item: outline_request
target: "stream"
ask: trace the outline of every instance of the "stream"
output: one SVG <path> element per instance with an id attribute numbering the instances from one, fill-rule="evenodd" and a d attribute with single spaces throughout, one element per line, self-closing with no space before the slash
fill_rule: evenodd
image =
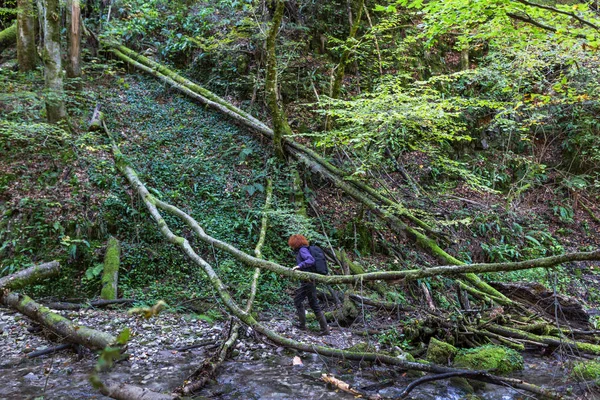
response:
<path id="1" fill-rule="evenodd" d="M 320 380 L 321 373 L 329 373 L 355 387 L 362 388 L 389 380 L 390 386 L 380 385 L 378 392 L 383 398 L 396 398 L 414 377 L 390 368 L 323 358 L 315 354 L 301 353 L 256 341 L 251 332 L 242 336 L 236 347 L 234 360 L 225 363 L 221 369 L 216 382 L 210 384 L 193 398 L 247 399 L 355 399 L 353 395 L 344 393 L 328 386 Z M 74 311 L 60 313 L 79 323 L 116 334 L 125 326 L 131 329 L 132 337 L 128 345 L 129 360 L 117 364 L 106 376 L 118 381 L 132 383 L 157 391 L 169 391 L 180 385 L 215 348 L 205 347 L 184 351 L 173 350 L 208 339 L 219 339 L 222 335 L 223 326 L 176 314 L 161 314 L 159 318 L 148 320 L 115 311 Z M 28 331 L 31 327 L 29 319 L 0 307 L 0 399 L 109 399 L 97 392 L 88 382 L 88 378 L 95 365 L 95 356 L 87 350 L 80 355 L 68 350 L 15 364 L 29 352 L 55 345 L 42 336 Z M 563 385 L 566 373 L 558 359 L 525 353 L 525 370 L 511 375 L 534 384 L 554 387 Z M 291 327 L 289 317 L 269 320 L 268 325 L 284 334 L 298 336 L 300 340 L 337 345 L 351 345 L 365 340 L 344 330 L 334 329 L 332 335 L 324 338 L 308 333 L 297 332 Z M 421 385 L 411 392 L 409 399 L 464 399 L 470 393 L 459 384 L 443 380 Z M 511 388 L 487 384 L 484 389 L 479 389 L 474 393 L 481 399 L 518 399 L 531 398 L 530 394 L 519 392 Z M 295 355 L 301 359 L 303 365 L 291 365 Z M 589 393 L 586 398 L 596 398 Z"/>

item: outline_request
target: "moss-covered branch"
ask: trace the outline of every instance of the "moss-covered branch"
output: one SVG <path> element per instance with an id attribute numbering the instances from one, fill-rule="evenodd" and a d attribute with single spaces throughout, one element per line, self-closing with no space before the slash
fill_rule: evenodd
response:
<path id="1" fill-rule="evenodd" d="M 264 204 L 263 213 L 261 221 L 261 227 L 259 235 L 259 239 L 255 248 L 254 251 L 256 258 L 262 259 L 262 248 L 265 241 L 268 224 L 268 212 L 271 206 L 273 190 L 272 180 L 268 177 L 267 181 L 265 205 Z M 256 267 L 254 273 L 251 288 L 250 295 L 248 299 L 245 311 L 250 312 L 255 297 L 257 292 L 258 283 L 258 279 L 260 275 L 260 268 Z"/>
<path id="2" fill-rule="evenodd" d="M 60 268 L 58 261 L 54 261 L 46 263 L 39 264 L 18 272 L 2 278 L 0 278 L 0 292 L 4 289 L 16 290 L 42 279 L 58 275 Z"/>
<path id="3" fill-rule="evenodd" d="M 10 26 L 4 30 L 0 31 L 0 53 L 5 49 L 11 46 L 16 43 L 17 37 L 17 24 L 15 23 Z"/>
<path id="4" fill-rule="evenodd" d="M 97 350 L 103 349 L 115 342 L 115 337 L 107 333 L 75 324 L 66 318 L 52 312 L 47 308 L 37 303 L 27 296 L 12 292 L 0 298 L 3 305 L 13 308 L 37 322 L 41 324 L 64 340 L 73 343 L 79 344 L 90 349 Z"/>

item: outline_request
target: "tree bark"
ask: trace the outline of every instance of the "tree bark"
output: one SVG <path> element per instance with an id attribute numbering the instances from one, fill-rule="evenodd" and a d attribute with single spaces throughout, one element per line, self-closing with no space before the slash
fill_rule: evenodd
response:
<path id="1" fill-rule="evenodd" d="M 68 78 L 77 78 L 81 76 L 81 19 L 80 0 L 67 0 L 67 22 L 68 42 L 67 51 L 68 53 L 66 69 L 66 74 Z"/>
<path id="2" fill-rule="evenodd" d="M 284 111 L 279 105 L 277 81 L 276 39 L 282 21 L 285 4 L 285 0 L 276 0 L 276 7 L 269 29 L 266 42 L 267 64 L 265 87 L 267 104 L 270 110 L 273 121 L 273 139 L 274 151 L 276 155 L 280 160 L 285 160 L 282 137 L 291 133 Z"/>
<path id="3" fill-rule="evenodd" d="M 5 49 L 13 45 L 17 39 L 17 24 L 14 24 L 3 30 L 0 33 L 0 53 Z"/>
<path id="4" fill-rule="evenodd" d="M 334 80 L 332 84 L 330 96 L 331 98 L 338 99 L 341 89 L 343 78 L 345 74 L 345 67 L 348 62 L 348 60 L 353 51 L 352 47 L 361 19 L 363 10 L 364 0 L 354 0 L 356 14 L 351 25 L 350 31 L 346 41 L 345 47 L 338 65 L 336 71 Z"/>
<path id="5" fill-rule="evenodd" d="M 35 45 L 35 17 L 32 0 L 18 0 L 17 3 L 18 10 L 17 21 L 18 30 L 17 39 L 17 57 L 20 71 L 25 72 L 33 70 L 38 65 L 38 57 Z"/>
<path id="6" fill-rule="evenodd" d="M 30 284 L 46 278 L 58 275 L 60 268 L 58 261 L 54 261 L 37 265 L 18 272 L 2 278 L 0 278 L 0 292 L 5 289 L 14 290 L 19 289 Z"/>
<path id="7" fill-rule="evenodd" d="M 115 342 L 115 337 L 109 334 L 83 326 L 77 325 L 66 318 L 52 312 L 47 308 L 37 303 L 27 296 L 18 294 L 13 292 L 0 297 L 0 301 L 6 306 L 13 308 L 37 322 L 41 324 L 64 340 L 73 343 L 79 344 L 93 350 L 101 350 Z"/>
<path id="8" fill-rule="evenodd" d="M 47 117 L 49 123 L 56 123 L 62 120 L 66 119 L 66 111 L 64 101 L 63 76 L 60 45 L 60 17 L 59 0 L 37 0 L 40 23 L 42 27 L 43 46 L 42 53 L 42 59 L 44 66 L 44 71 L 46 95 L 45 98 Z"/>

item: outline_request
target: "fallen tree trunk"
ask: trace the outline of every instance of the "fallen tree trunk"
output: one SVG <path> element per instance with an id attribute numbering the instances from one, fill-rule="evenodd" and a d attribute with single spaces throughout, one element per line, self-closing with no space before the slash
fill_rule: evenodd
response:
<path id="1" fill-rule="evenodd" d="M 144 388 L 124 383 L 120 383 L 109 380 L 103 382 L 103 384 L 100 388 L 101 393 L 116 400 L 175 400 L 180 398 L 175 395 L 170 395 L 158 393 Z"/>
<path id="2" fill-rule="evenodd" d="M 55 302 L 47 303 L 46 306 L 51 309 L 58 310 L 78 310 L 88 308 L 100 307 L 104 307 L 109 305 L 122 304 L 131 304 L 136 301 L 133 299 L 117 299 L 113 300 L 98 300 L 92 301 L 86 304 L 79 303 L 61 302 Z"/>
<path id="3" fill-rule="evenodd" d="M 17 24 L 15 23 L 4 30 L 0 31 L 0 53 L 7 48 L 11 46 L 16 43 L 17 39 Z"/>
<path id="4" fill-rule="evenodd" d="M 47 308 L 37 303 L 27 296 L 14 293 L 10 293 L 2 296 L 0 292 L 0 301 L 6 306 L 13 308 L 37 322 L 54 333 L 62 339 L 72 343 L 76 343 L 93 350 L 101 350 L 115 342 L 115 337 L 109 334 L 83 326 L 77 325 L 66 318 L 52 312 Z"/>
<path id="5" fill-rule="evenodd" d="M 384 354 L 343 350 L 312 344 L 306 344 L 284 337 L 262 325 L 249 313 L 244 311 L 233 299 L 227 288 L 210 264 L 197 254 L 186 238 L 175 235 L 170 229 L 156 206 L 161 202 L 163 208 L 169 208 L 191 226 L 195 233 L 204 232 L 195 220 L 175 207 L 159 201 L 150 194 L 135 172 L 124 160 L 117 146 L 113 142 L 113 151 L 115 156 L 117 168 L 128 180 L 134 189 L 139 195 L 153 219 L 157 222 L 160 232 L 169 242 L 179 246 L 189 259 L 202 269 L 213 287 L 227 309 L 244 323 L 277 344 L 303 351 L 320 354 L 324 356 L 340 358 L 349 360 L 379 362 L 400 367 L 404 369 L 438 373 L 456 372 L 461 370 L 430 364 L 424 364 L 403 360 L 397 357 Z M 489 375 L 497 382 L 544 396 L 557 399 L 562 397 L 550 390 L 539 387 L 520 380 Z"/>
<path id="6" fill-rule="evenodd" d="M 56 261 L 40 264 L 15 273 L 0 279 L 0 291 L 4 289 L 15 290 L 21 288 L 30 284 L 49 277 L 56 276 L 60 270 L 60 266 L 57 260 Z"/>

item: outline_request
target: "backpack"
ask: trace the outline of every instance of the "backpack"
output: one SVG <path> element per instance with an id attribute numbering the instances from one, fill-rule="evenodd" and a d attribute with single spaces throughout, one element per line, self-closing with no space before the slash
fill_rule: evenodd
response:
<path id="1" fill-rule="evenodd" d="M 328 275 L 328 270 L 327 263 L 325 255 L 322 249 L 316 245 L 312 245 L 308 247 L 309 251 L 315 260 L 315 265 L 316 273 L 323 275 Z"/>

